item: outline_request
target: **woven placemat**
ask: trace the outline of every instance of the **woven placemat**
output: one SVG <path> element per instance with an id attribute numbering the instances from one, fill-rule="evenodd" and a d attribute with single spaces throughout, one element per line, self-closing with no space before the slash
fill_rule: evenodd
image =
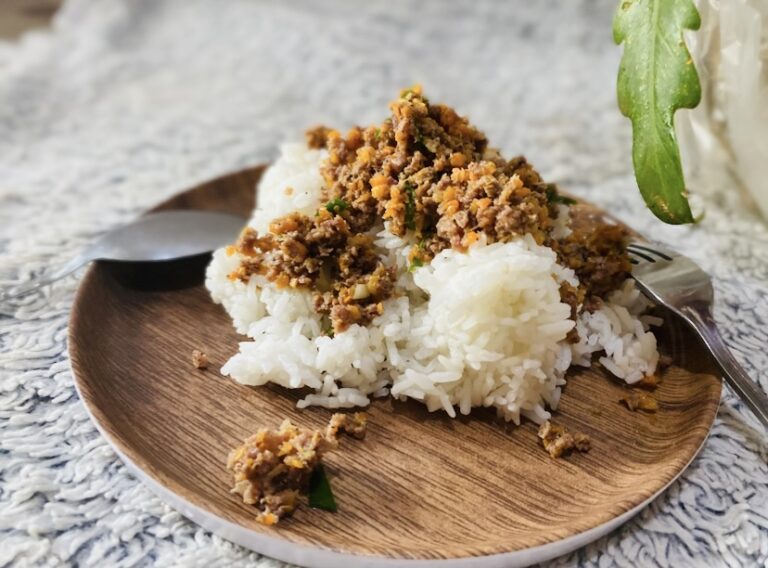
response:
<path id="1" fill-rule="evenodd" d="M 0 285 L 24 281 L 56 267 L 100 232 L 126 221 L 158 201 L 194 183 L 274 157 L 280 141 L 300 138 L 305 128 L 320 121 L 343 128 L 380 120 L 400 88 L 420 81 L 431 100 L 447 102 L 472 118 L 507 155 L 525 153 L 547 179 L 604 206 L 634 227 L 694 257 L 716 278 L 718 322 L 740 361 L 768 389 L 768 228 L 746 208 L 705 201 L 706 217 L 698 227 L 663 227 L 641 205 L 631 171 L 629 123 L 615 107 L 615 78 L 620 52 L 611 42 L 612 1 L 527 2 L 417 1 L 360 2 L 335 0 L 209 2 L 190 0 L 69 0 L 49 32 L 34 32 L 15 44 L 0 44 Z M 279 564 L 228 543 L 194 525 L 164 505 L 128 473 L 91 424 L 75 392 L 67 358 L 66 325 L 78 277 L 71 277 L 38 296 L 27 297 L 0 308 L 0 566 L 275 566 Z M 715 427 L 699 458 L 667 492 L 620 530 L 568 557 L 552 562 L 552 566 L 757 566 L 768 560 L 768 450 L 761 426 L 727 390 Z"/>

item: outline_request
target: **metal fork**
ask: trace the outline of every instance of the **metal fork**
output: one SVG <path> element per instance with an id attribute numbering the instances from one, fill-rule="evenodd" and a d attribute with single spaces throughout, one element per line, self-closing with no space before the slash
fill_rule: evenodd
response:
<path id="1" fill-rule="evenodd" d="M 714 294 L 710 276 L 690 259 L 655 243 L 634 242 L 627 246 L 632 264 L 632 275 L 640 288 L 649 298 L 671 310 L 685 320 L 698 334 L 713 354 L 724 375 L 726 381 L 763 424 L 768 428 L 768 397 L 756 382 L 751 379 L 730 352 L 717 329 L 712 313 Z"/>

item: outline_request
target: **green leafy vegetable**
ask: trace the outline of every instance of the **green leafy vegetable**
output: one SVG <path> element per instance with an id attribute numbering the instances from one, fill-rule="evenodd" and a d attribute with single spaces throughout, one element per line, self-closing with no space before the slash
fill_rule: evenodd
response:
<path id="1" fill-rule="evenodd" d="M 376 128 L 374 135 L 375 140 L 378 141 L 381 139 L 381 130 L 380 128 Z"/>
<path id="2" fill-rule="evenodd" d="M 424 264 L 423 260 L 420 257 L 416 256 L 411 260 L 411 262 L 409 266 L 409 271 L 412 272 L 417 268 L 422 267 Z"/>
<path id="3" fill-rule="evenodd" d="M 335 512 L 337 511 L 337 506 L 331 488 L 330 484 L 322 464 L 318 464 L 314 469 L 310 478 L 308 501 L 310 507 Z"/>
<path id="4" fill-rule="evenodd" d="M 409 182 L 405 182 L 403 188 L 405 191 L 405 228 L 407 229 L 416 230 L 416 186 Z"/>
<path id="5" fill-rule="evenodd" d="M 554 184 L 547 184 L 546 189 L 546 195 L 548 203 L 555 203 L 567 205 L 572 205 L 577 203 L 577 201 L 569 197 L 559 194 Z"/>
<path id="6" fill-rule="evenodd" d="M 415 127 L 415 133 L 414 135 L 416 142 L 423 145 L 425 140 L 424 139 L 423 133 L 421 131 L 418 127 Z"/>
<path id="7" fill-rule="evenodd" d="M 416 85 L 410 88 L 402 89 L 400 92 L 400 98 L 408 100 L 416 97 L 421 98 L 424 103 L 428 105 L 429 103 L 428 99 L 423 96 L 422 89 L 420 85 Z"/>
<path id="8" fill-rule="evenodd" d="M 404 189 L 406 193 L 405 218 L 405 224 L 407 229 L 414 230 L 416 229 L 415 222 L 416 207 L 415 198 L 415 191 L 416 187 L 410 182 L 405 182 Z"/>
<path id="9" fill-rule="evenodd" d="M 344 200 L 340 198 L 336 198 L 326 203 L 325 207 L 327 211 L 333 214 L 339 214 L 345 210 L 349 207 L 349 203 Z"/>
<path id="10" fill-rule="evenodd" d="M 417 254 L 413 256 L 409 265 L 409 272 L 413 272 L 417 268 L 424 266 L 425 263 L 423 258 Z M 418 251 L 426 251 L 426 238 L 421 238 L 417 244 Z"/>
<path id="11" fill-rule="evenodd" d="M 701 92 L 699 79 L 683 37 L 684 29 L 699 29 L 700 17 L 692 0 L 621 0 L 613 21 L 614 42 L 625 45 L 619 71 L 617 87 L 619 106 L 623 114 L 633 122 L 633 161 L 636 179 L 641 193 L 650 210 L 660 219 L 671 224 L 689 223 L 694 221 L 688 201 L 673 121 L 674 112 L 680 108 L 693 108 L 699 103 Z"/>

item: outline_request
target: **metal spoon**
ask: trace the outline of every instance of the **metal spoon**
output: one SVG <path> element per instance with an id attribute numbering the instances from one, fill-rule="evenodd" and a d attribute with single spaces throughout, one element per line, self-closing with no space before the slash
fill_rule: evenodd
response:
<path id="1" fill-rule="evenodd" d="M 0 292 L 0 301 L 24 295 L 64 277 L 83 265 L 95 260 L 105 260 L 138 262 L 174 260 L 206 253 L 226 244 L 233 242 L 246 222 L 244 218 L 224 213 L 194 210 L 174 210 L 148 214 L 129 224 L 105 234 L 62 267 L 36 281 L 25 284 L 12 290 Z"/>

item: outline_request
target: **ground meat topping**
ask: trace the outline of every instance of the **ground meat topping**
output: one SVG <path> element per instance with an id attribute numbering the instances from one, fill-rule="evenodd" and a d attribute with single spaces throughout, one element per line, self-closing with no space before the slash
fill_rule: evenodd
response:
<path id="1" fill-rule="evenodd" d="M 587 297 L 593 302 L 618 288 L 629 275 L 631 267 L 626 249 L 628 235 L 625 229 L 619 225 L 606 223 L 602 218 L 598 218 L 587 208 L 578 205 L 570 207 L 571 219 L 571 234 L 562 239 L 553 241 L 552 246 L 558 254 L 560 262 L 574 270 Z"/>
<path id="2" fill-rule="evenodd" d="M 195 349 L 192 353 L 191 357 L 193 365 L 198 369 L 206 369 L 208 365 L 209 361 L 207 355 L 203 352 L 199 350 Z"/>
<path id="3" fill-rule="evenodd" d="M 332 131 L 330 128 L 320 125 L 312 128 L 307 131 L 305 135 L 308 147 L 312 149 L 322 149 L 326 147 L 327 142 L 329 135 Z"/>
<path id="4" fill-rule="evenodd" d="M 570 453 L 574 450 L 581 452 L 588 452 L 591 446 L 591 441 L 588 435 L 577 433 L 571 434 L 564 426 L 547 421 L 539 427 L 538 436 L 542 441 L 544 447 L 551 457 L 558 458 L 566 455 Z"/>
<path id="5" fill-rule="evenodd" d="M 320 463 L 324 454 L 338 447 L 337 433 L 343 431 L 357 438 L 364 437 L 367 417 L 363 412 L 350 415 L 334 413 L 325 431 L 302 429 L 285 420 L 278 430 L 263 428 L 230 453 L 226 468 L 234 473 L 234 485 L 231 492 L 242 496 L 244 503 L 256 506 L 259 510 L 256 520 L 267 525 L 273 525 L 281 518 L 292 513 L 299 503 L 299 496 L 306 492 L 313 469 Z"/>
<path id="6" fill-rule="evenodd" d="M 231 251 L 243 255 L 243 260 L 235 271 L 230 274 L 230 278 L 248 282 L 253 274 L 263 275 L 279 287 L 308 287 L 315 290 L 315 306 L 318 312 L 329 316 L 331 329 L 336 333 L 344 331 L 352 324 L 364 325 L 383 312 L 383 302 L 391 296 L 394 290 L 395 273 L 393 269 L 385 266 L 373 248 L 373 240 L 369 235 L 353 233 L 343 217 L 322 208 L 314 219 L 295 213 L 274 220 L 265 236 L 259 237 L 254 229 L 246 228 Z"/>
<path id="7" fill-rule="evenodd" d="M 621 398 L 620 402 L 624 404 L 629 410 L 634 411 L 638 410 L 653 413 L 658 410 L 658 402 L 652 394 L 641 390 L 633 389 L 629 394 Z"/>
<path id="8" fill-rule="evenodd" d="M 554 225 L 568 199 L 559 195 L 556 185 L 545 182 L 523 156 L 505 161 L 497 150 L 488 147 L 487 137 L 447 105 L 431 105 L 418 86 L 405 90 L 390 106 L 391 116 L 378 126 L 351 128 L 346 135 L 321 125 L 306 132 L 309 148 L 327 148 L 328 156 L 321 165 L 324 204 L 313 217 L 295 213 L 274 220 L 265 236 L 247 229 L 232 250 L 244 256 L 240 266 L 229 277 L 245 281 L 257 273 L 281 287 L 304 287 L 314 290 L 316 311 L 327 316 L 333 332 L 342 332 L 354 323 L 364 325 L 383 312 L 383 303 L 394 294 L 396 272 L 379 258 L 370 236 L 385 225 L 391 233 L 416 243 L 409 252 L 412 268 L 424 265 L 445 248 L 464 250 L 482 238 L 486 243 L 505 242 L 530 234 L 536 242 L 554 248 L 562 264 L 574 269 L 580 281 L 579 288 L 562 287 L 563 301 L 571 305 L 574 319 L 580 310 L 598 305 L 599 299 L 617 288 L 630 273 L 624 230 L 593 216 L 575 215 L 568 237 L 553 238 Z M 569 210 L 578 213 L 578 205 Z"/>
<path id="9" fill-rule="evenodd" d="M 340 430 L 358 439 L 364 438 L 367 428 L 367 414 L 358 412 L 351 414 L 346 414 L 338 413 L 333 415 L 326 430 L 326 438 L 335 438 Z"/>
<path id="10" fill-rule="evenodd" d="M 568 304 L 571 308 L 571 319 L 576 320 L 580 307 L 584 306 L 585 290 L 583 286 L 575 287 L 567 282 L 563 282 L 560 287 L 560 294 L 562 302 Z M 574 327 L 569 332 L 566 338 L 569 342 L 574 343 L 578 342 L 579 336 L 577 329 Z"/>
<path id="11" fill-rule="evenodd" d="M 660 380 L 659 376 L 656 374 L 652 374 L 650 375 L 646 375 L 639 381 L 635 385 L 635 386 L 649 390 L 655 390 L 659 386 Z M 663 367 L 661 359 L 657 365 L 657 369 L 662 370 Z"/>

